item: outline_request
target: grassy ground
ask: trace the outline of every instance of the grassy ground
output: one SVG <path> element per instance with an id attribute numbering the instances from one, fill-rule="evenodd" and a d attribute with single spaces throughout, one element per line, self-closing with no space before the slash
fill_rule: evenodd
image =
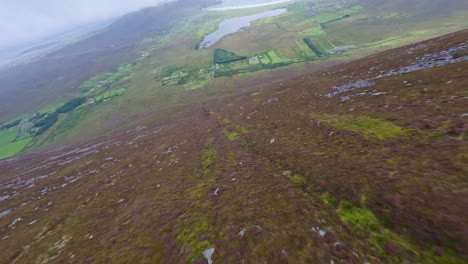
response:
<path id="1" fill-rule="evenodd" d="M 0 131 L 0 159 L 4 159 L 7 158 L 12 157 L 21 152 L 32 140 L 32 138 L 27 138 L 22 140 L 16 141 L 14 140 L 18 137 L 19 129 L 17 126 L 16 128 L 8 129 L 9 130 Z"/>

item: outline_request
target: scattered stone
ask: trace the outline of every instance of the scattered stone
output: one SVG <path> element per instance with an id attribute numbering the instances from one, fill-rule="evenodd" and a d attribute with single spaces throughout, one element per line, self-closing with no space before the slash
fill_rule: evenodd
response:
<path id="1" fill-rule="evenodd" d="M 9 223 L 11 224 L 7 227 L 11 228 L 14 228 L 15 225 L 25 219 L 21 218 L 23 217 L 19 217 L 15 219 L 14 219 L 12 223 Z"/>
<path id="2" fill-rule="evenodd" d="M 319 227 L 312 227 L 312 229 L 311 229 L 314 233 L 318 233 L 321 237 L 324 237 L 325 236 L 327 232 L 324 230 L 323 230 Z"/>
<path id="3" fill-rule="evenodd" d="M 125 201 L 124 199 L 121 199 L 117 202 L 120 203 L 121 203 Z"/>
<path id="4" fill-rule="evenodd" d="M 273 103 L 274 102 L 278 102 L 279 100 L 279 99 L 275 97 L 276 98 L 271 98 L 264 102 L 263 105 L 267 105 Z"/>
<path id="5" fill-rule="evenodd" d="M 326 235 L 326 231 L 322 230 L 320 230 L 319 233 L 320 236 L 323 237 Z"/>
<path id="6" fill-rule="evenodd" d="M 0 196 L 0 201 L 3 201 L 8 199 L 12 196 L 8 195 L 3 195 L 5 196 Z"/>
<path id="7" fill-rule="evenodd" d="M 208 263 L 209 264 L 213 264 L 212 257 L 213 253 L 214 255 L 215 249 L 216 248 L 211 248 L 209 249 L 208 249 L 203 252 L 203 256 L 207 259 Z"/>
<path id="8" fill-rule="evenodd" d="M 333 247 L 336 247 L 342 244 L 341 242 L 335 242 L 333 245 Z"/>
<path id="9" fill-rule="evenodd" d="M 9 210 L 6 210 L 2 212 L 0 212 L 0 218 L 1 218 L 11 213 L 12 209 L 7 209 Z"/>
<path id="10" fill-rule="evenodd" d="M 247 230 L 245 228 L 241 230 L 238 234 L 239 236 L 243 237 L 245 234 Z"/>
<path id="11" fill-rule="evenodd" d="M 324 97 L 331 98 L 340 94 L 356 89 L 360 88 L 369 87 L 375 85 L 375 80 L 382 78 L 387 77 L 409 73 L 417 71 L 439 67 L 459 62 L 468 60 L 468 55 L 460 57 L 453 56 L 458 53 L 464 51 L 468 49 L 468 44 L 464 44 L 454 47 L 447 50 L 431 54 L 427 54 L 421 57 L 417 58 L 411 65 L 399 68 L 400 69 L 393 69 L 385 73 L 382 73 L 377 76 L 373 78 L 366 79 L 360 80 L 337 87 L 332 87 L 335 91 L 324 95 Z M 412 84 L 407 81 L 402 82 L 407 86 L 412 86 Z"/>
<path id="12" fill-rule="evenodd" d="M 376 83 L 371 80 L 358 80 L 358 81 L 351 83 L 346 84 L 338 87 L 334 87 L 332 88 L 336 91 L 331 93 L 325 94 L 325 97 L 331 98 L 342 93 L 352 90 L 360 88 L 369 87 L 376 85 L 374 84 Z"/>
<path id="13" fill-rule="evenodd" d="M 237 179 L 236 178 L 232 178 L 231 181 L 232 182 L 236 181 Z"/>
<path id="14" fill-rule="evenodd" d="M 281 254 L 282 252 L 282 255 L 286 258 L 288 258 L 288 255 L 285 249 L 282 249 Z"/>
<path id="15" fill-rule="evenodd" d="M 163 154 L 167 155 L 172 153 L 176 148 L 177 150 L 177 146 L 173 146 L 175 147 L 171 147 L 166 150 Z"/>
<path id="16" fill-rule="evenodd" d="M 274 139 L 276 138 L 272 138 L 270 141 L 270 144 L 274 144 L 276 140 Z"/>
<path id="17" fill-rule="evenodd" d="M 61 239 L 49 247 L 48 251 L 38 256 L 38 257 L 35 262 L 35 263 L 40 264 L 44 264 L 49 263 L 53 260 L 60 256 L 68 242 L 72 239 L 72 236 L 68 235 L 64 235 Z"/>

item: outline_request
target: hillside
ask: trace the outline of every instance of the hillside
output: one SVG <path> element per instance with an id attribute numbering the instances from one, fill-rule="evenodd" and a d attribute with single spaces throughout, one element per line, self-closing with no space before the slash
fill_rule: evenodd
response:
<path id="1" fill-rule="evenodd" d="M 176 25 L 178 19 L 191 13 L 207 1 L 194 0 L 190 1 L 180 1 L 142 10 L 122 17 L 101 32 L 83 40 L 65 47 L 47 56 L 26 64 L 21 64 L 7 70 L 0 71 L 0 81 L 1 85 L 0 94 L 0 124 L 26 112 L 32 113 L 49 104 L 54 103 L 64 97 L 68 97 L 77 94 L 76 88 L 86 81 L 101 73 L 111 71 L 120 65 L 136 59 L 145 45 L 141 43 L 144 39 L 166 34 Z"/>
<path id="2" fill-rule="evenodd" d="M 3 263 L 212 263 L 283 263 L 466 263 L 468 250 L 467 203 L 468 148 L 467 135 L 468 31 L 464 30 L 438 38 L 381 53 L 271 85 L 267 84 L 236 94 L 194 103 L 164 119 L 123 132 L 106 135 L 85 144 L 64 146 L 0 162 L 1 172 L 0 189 L 0 258 Z"/>
<path id="3" fill-rule="evenodd" d="M 468 28 L 468 6 L 461 0 L 454 0 L 447 4 L 440 0 L 420 1 L 383 1 L 349 0 L 337 2 L 333 0 L 313 0 L 295 1 L 257 8 L 221 11 L 209 11 L 202 8 L 215 1 L 193 0 L 173 2 L 165 5 L 145 9 L 122 17 L 100 32 L 32 62 L 0 71 L 0 159 L 5 159 L 48 147 L 89 141 L 101 135 L 114 133 L 146 123 L 162 122 L 175 113 L 190 109 L 195 105 L 212 100 L 257 90 L 260 85 L 271 85 L 279 81 L 324 69 L 330 66 L 360 58 L 382 51 Z M 240 19 L 252 16 L 256 17 L 246 29 L 224 36 L 207 49 L 200 46 L 207 37 L 221 30 L 220 25 L 230 19 Z M 262 13 L 274 13 L 279 15 L 257 18 Z"/>

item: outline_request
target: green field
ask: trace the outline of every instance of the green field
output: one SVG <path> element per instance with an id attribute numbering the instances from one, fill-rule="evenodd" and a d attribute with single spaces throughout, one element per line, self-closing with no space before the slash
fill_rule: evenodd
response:
<path id="1" fill-rule="evenodd" d="M 3 159 L 8 158 L 14 156 L 20 152 L 31 142 L 33 138 L 32 137 L 17 141 L 14 141 L 17 136 L 19 131 L 19 127 L 18 127 L 7 130 L 1 131 L 0 132 L 0 159 Z"/>
<path id="2" fill-rule="evenodd" d="M 0 145 L 2 146 L 11 143 L 17 136 L 19 131 L 19 127 L 15 127 L 8 130 L 0 131 Z"/>
<path id="3" fill-rule="evenodd" d="M 98 102 L 104 101 L 110 99 L 114 97 L 119 96 L 125 93 L 128 90 L 125 88 L 120 88 L 118 89 L 110 90 L 103 93 L 96 97 L 95 96 L 95 101 Z"/>

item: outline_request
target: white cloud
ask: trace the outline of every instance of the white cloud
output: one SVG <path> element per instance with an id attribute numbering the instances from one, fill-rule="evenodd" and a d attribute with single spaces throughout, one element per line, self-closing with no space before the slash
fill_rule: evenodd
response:
<path id="1" fill-rule="evenodd" d="M 119 16 L 145 7 L 157 5 L 161 3 L 169 2 L 172 0 L 0 0 L 0 49 L 9 47 L 36 40 L 45 37 L 49 35 L 58 33 L 76 26 Z"/>

